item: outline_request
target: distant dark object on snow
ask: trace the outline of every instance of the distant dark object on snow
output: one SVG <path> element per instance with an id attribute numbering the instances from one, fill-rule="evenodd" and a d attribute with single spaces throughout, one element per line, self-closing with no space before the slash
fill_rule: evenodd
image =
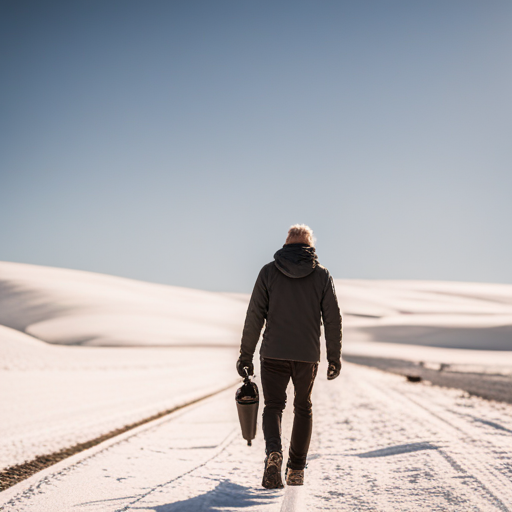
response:
<path id="1" fill-rule="evenodd" d="M 418 375 L 406 375 L 407 380 L 410 382 L 414 382 L 414 383 L 423 381 L 422 380 L 422 377 Z"/>

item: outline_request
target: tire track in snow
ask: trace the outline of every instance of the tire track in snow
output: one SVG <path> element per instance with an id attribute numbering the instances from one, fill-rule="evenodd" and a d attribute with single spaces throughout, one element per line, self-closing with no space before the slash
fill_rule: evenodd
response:
<path id="1" fill-rule="evenodd" d="M 314 428 L 309 469 L 306 475 L 306 484 L 312 484 L 305 500 L 310 507 L 328 510 L 369 510 L 381 512 L 398 510 L 505 511 L 512 510 L 512 453 L 509 448 L 512 417 L 510 406 L 461 395 L 460 391 L 444 389 L 422 384 L 411 384 L 393 375 L 349 364 L 344 367 L 341 379 L 330 383 L 319 381 L 314 392 Z M 491 420 L 499 429 L 468 416 L 468 410 Z"/>
<path id="2" fill-rule="evenodd" d="M 448 411 L 443 411 L 444 416 L 434 410 L 433 403 L 426 401 L 421 403 L 415 398 L 392 387 L 388 388 L 377 387 L 372 383 L 375 393 L 383 393 L 393 400 L 399 400 L 406 403 L 404 409 L 413 421 L 417 421 L 422 418 L 436 425 L 445 438 L 451 441 L 445 448 L 441 448 L 439 452 L 454 469 L 474 479 L 502 511 L 507 512 L 509 509 L 501 497 L 510 498 L 512 484 L 510 480 L 498 471 L 488 462 L 489 456 L 489 450 L 494 453 L 497 447 L 488 441 L 488 451 L 480 448 L 481 441 L 463 425 L 458 425 L 453 421 L 446 419 L 454 415 Z M 471 449 L 464 448 L 460 449 L 456 456 L 453 452 L 453 447 L 458 445 L 462 442 L 471 444 Z M 415 413 L 411 413 L 411 405 L 416 409 Z"/>

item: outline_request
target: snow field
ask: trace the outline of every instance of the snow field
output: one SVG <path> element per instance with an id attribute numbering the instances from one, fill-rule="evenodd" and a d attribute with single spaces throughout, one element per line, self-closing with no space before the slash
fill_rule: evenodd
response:
<path id="1" fill-rule="evenodd" d="M 77 510 L 116 512 L 134 510 L 159 512 L 239 509 L 264 512 L 318 510 L 357 511 L 506 511 L 512 509 L 512 406 L 467 396 L 459 391 L 409 383 L 403 378 L 375 370 L 346 364 L 339 379 L 328 383 L 323 364 L 314 387 L 314 427 L 305 487 L 271 491 L 260 488 L 264 454 L 261 428 L 252 447 L 248 447 L 240 434 L 234 399 L 234 388 L 140 429 L 136 433 L 95 452 L 67 466 L 63 465 L 53 472 L 50 467 L 40 479 L 35 476 L 0 494 L 5 511 L 52 511 Z M 284 416 L 285 459 L 292 418 L 290 401 Z"/>

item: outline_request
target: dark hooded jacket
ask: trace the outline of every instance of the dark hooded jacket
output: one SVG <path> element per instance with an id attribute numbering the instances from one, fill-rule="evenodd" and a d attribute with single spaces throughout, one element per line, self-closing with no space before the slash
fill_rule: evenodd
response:
<path id="1" fill-rule="evenodd" d="M 333 280 L 327 269 L 319 264 L 314 247 L 304 244 L 287 244 L 274 255 L 274 261 L 264 266 L 259 273 L 249 304 L 241 342 L 241 360 L 251 361 L 263 326 L 266 321 L 260 353 L 260 357 L 309 362 L 319 362 L 320 356 L 321 319 L 323 319 L 327 350 L 327 361 L 339 361 L 341 356 L 341 345 L 342 333 L 341 316 L 336 296 Z"/>

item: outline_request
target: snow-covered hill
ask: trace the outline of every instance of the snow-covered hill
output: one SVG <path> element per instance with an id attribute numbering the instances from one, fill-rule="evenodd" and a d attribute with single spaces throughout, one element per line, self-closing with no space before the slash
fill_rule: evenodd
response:
<path id="1" fill-rule="evenodd" d="M 239 340 L 241 323 L 245 317 L 246 306 L 244 302 L 226 294 L 141 282 L 129 279 L 80 271 L 5 262 L 0 262 L 0 324 L 26 333 L 46 342 L 69 345 L 123 346 L 138 345 L 236 345 Z"/>
<path id="2" fill-rule="evenodd" d="M 442 347 L 487 350 L 512 350 L 512 285 L 476 283 L 422 281 L 335 280 L 341 307 L 345 315 L 345 323 L 348 341 L 374 341 Z"/>
<path id="3" fill-rule="evenodd" d="M 69 345 L 119 346 L 178 345 L 205 345 L 238 346 L 249 294 L 219 293 L 148 283 L 122 278 L 80 271 L 6 262 L 0 262 L 0 324 L 24 332 L 49 343 Z M 512 350 L 512 285 L 476 283 L 411 281 L 338 280 L 336 286 L 344 319 L 346 345 L 356 341 L 373 341 L 483 350 Z"/>

